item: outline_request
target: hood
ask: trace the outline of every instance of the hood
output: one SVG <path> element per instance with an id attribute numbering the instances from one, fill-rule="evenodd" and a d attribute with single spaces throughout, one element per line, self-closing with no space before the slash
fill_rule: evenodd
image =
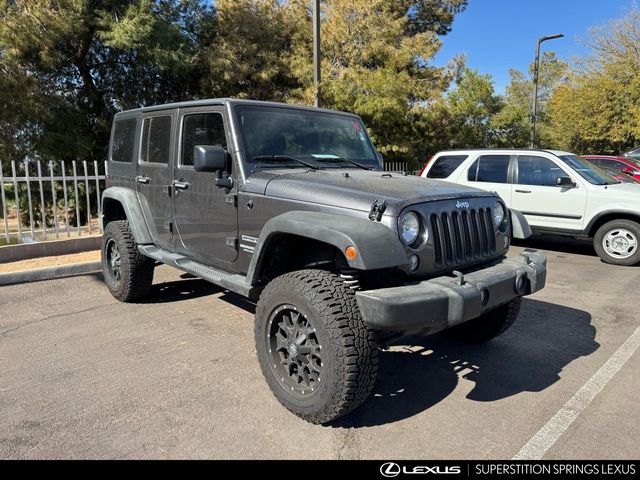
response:
<path id="1" fill-rule="evenodd" d="M 603 196 L 612 197 L 623 201 L 628 200 L 634 203 L 634 206 L 639 207 L 638 200 L 640 200 L 640 184 L 625 182 L 624 183 L 612 184 L 605 187 L 599 186 L 600 191 Z"/>
<path id="2" fill-rule="evenodd" d="M 432 201 L 462 198 L 496 196 L 493 193 L 469 187 L 436 180 L 385 172 L 347 169 L 328 169 L 324 170 L 295 171 L 284 170 L 261 172 L 250 176 L 246 184 L 249 190 L 262 190 L 253 193 L 263 193 L 267 196 L 318 204 L 336 206 L 369 212 L 375 200 L 386 201 L 387 205 L 385 214 L 398 215 L 402 209 L 409 205 Z"/>

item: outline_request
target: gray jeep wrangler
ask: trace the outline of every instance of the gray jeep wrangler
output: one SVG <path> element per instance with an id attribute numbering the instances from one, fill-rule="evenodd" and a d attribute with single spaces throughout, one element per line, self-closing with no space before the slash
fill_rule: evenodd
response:
<path id="1" fill-rule="evenodd" d="M 522 297 L 544 288 L 547 258 L 534 250 L 506 259 L 511 237 L 527 237 L 531 232 L 522 214 L 508 210 L 496 194 L 442 182 L 385 172 L 360 117 L 348 113 L 275 103 L 214 99 L 142 108 L 117 114 L 113 122 L 108 163 L 108 184 L 102 198 L 103 228 L 102 261 L 106 285 L 117 300 L 133 302 L 149 292 L 156 262 L 168 264 L 257 302 L 254 339 L 260 366 L 272 392 L 285 407 L 309 422 L 326 423 L 358 407 L 372 391 L 376 379 L 378 347 L 406 334 L 425 335 L 444 330 L 463 341 L 482 342 L 501 334 L 515 321 Z"/>

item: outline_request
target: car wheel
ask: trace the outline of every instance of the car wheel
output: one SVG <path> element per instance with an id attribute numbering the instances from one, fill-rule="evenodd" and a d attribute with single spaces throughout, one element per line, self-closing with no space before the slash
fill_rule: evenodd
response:
<path id="1" fill-rule="evenodd" d="M 504 333 L 514 322 L 518 316 L 521 304 L 521 298 L 519 297 L 508 303 L 494 309 L 476 318 L 446 330 L 443 332 L 448 336 L 469 343 L 481 343 L 492 339 Z"/>
<path id="2" fill-rule="evenodd" d="M 262 371 L 269 386 L 276 398 L 290 411 L 311 423 L 327 423 L 355 409 L 368 397 L 374 386 L 377 373 L 377 346 L 374 334 L 362 320 L 353 291 L 336 275 L 321 270 L 303 270 L 285 274 L 271 281 L 262 292 L 257 306 L 255 320 L 255 338 L 257 354 Z"/>
<path id="3" fill-rule="evenodd" d="M 621 219 L 611 221 L 601 226 L 597 231 L 593 241 L 596 252 L 603 261 L 611 264 L 629 266 L 638 264 L 640 261 L 640 225 L 635 221 Z"/>
<path id="4" fill-rule="evenodd" d="M 101 258 L 104 280 L 111 294 L 117 299 L 124 302 L 130 302 L 140 298 L 147 294 L 152 284 L 155 262 L 138 251 L 136 243 L 130 230 L 128 221 L 121 220 L 108 223 L 103 234 L 101 253 Z"/>

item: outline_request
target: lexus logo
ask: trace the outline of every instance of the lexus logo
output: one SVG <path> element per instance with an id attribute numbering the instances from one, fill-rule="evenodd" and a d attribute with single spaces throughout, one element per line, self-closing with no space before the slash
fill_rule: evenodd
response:
<path id="1" fill-rule="evenodd" d="M 461 208 L 469 208 L 470 206 L 469 202 L 464 201 L 466 202 L 457 201 L 456 203 L 456 207 L 460 209 Z"/>
<path id="2" fill-rule="evenodd" d="M 388 478 L 392 478 L 397 476 L 401 472 L 401 468 L 398 464 L 391 462 L 387 462 L 380 467 L 380 471 L 383 476 Z"/>
<path id="3" fill-rule="evenodd" d="M 380 470 L 381 475 L 388 478 L 394 478 L 401 474 L 408 475 L 416 475 L 433 474 L 438 475 L 442 474 L 446 475 L 449 474 L 457 475 L 461 474 L 461 466 L 430 466 L 420 465 L 412 467 L 400 466 L 399 464 L 392 462 L 387 462 L 381 465 Z"/>

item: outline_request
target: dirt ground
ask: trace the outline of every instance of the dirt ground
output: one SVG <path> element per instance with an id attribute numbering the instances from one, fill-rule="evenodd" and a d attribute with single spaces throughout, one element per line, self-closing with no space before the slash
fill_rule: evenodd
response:
<path id="1" fill-rule="evenodd" d="M 62 265 L 85 262 L 100 261 L 100 253 L 99 249 L 94 251 L 57 256 L 43 257 L 13 262 L 0 263 L 0 273 L 43 268 Z"/>

